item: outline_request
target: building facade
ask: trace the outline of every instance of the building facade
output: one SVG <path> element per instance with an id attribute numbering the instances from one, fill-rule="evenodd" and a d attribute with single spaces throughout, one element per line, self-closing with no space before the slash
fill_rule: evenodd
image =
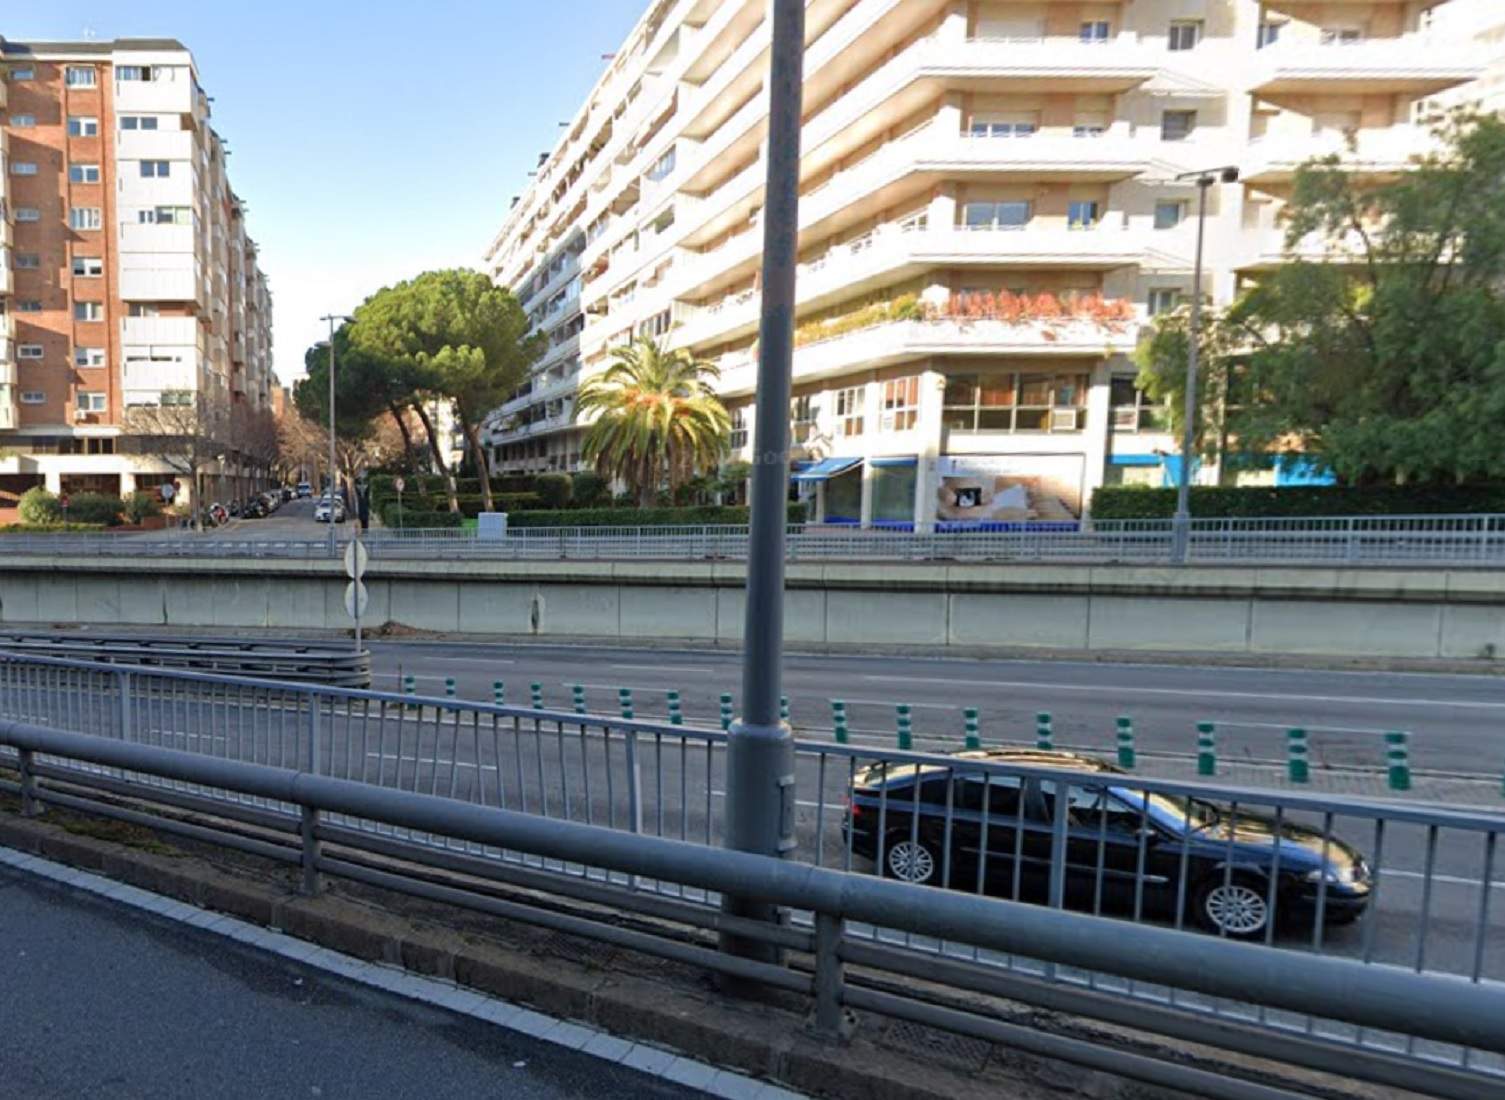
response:
<path id="1" fill-rule="evenodd" d="M 1130 354 L 1146 322 L 1191 294 L 1198 190 L 1178 174 L 1236 164 L 1241 180 L 1209 190 L 1203 293 L 1220 304 L 1285 257 L 1281 214 L 1298 164 L 1314 155 L 1337 151 L 1365 171 L 1393 174 L 1433 143 L 1421 106 L 1481 74 L 1471 37 L 1443 30 L 1430 3 L 1413 0 L 812 0 L 808 3 L 792 430 L 797 490 L 826 522 L 919 527 L 1076 519 L 1099 484 L 1173 484 L 1181 468 L 1163 413 L 1136 390 Z M 581 432 L 570 396 L 630 336 L 648 333 L 720 365 L 720 390 L 734 417 L 733 457 L 745 457 L 752 434 L 767 121 L 768 18 L 765 0 L 659 0 L 643 17 L 513 206 L 485 256 L 490 274 L 513 289 L 551 344 L 530 380 L 496 413 L 490 435 L 500 470 L 577 469 Z M 1302 462 L 1272 460 L 1269 468 L 1226 476 L 1280 484 L 1312 476 Z"/>
<path id="2" fill-rule="evenodd" d="M 272 409 L 271 297 L 246 225 L 245 207 L 227 182 L 225 145 L 210 123 L 210 105 L 188 50 L 172 39 L 66 43 L 0 42 L 0 207 L 0 508 L 37 483 L 55 492 L 126 493 L 175 481 L 191 496 L 193 480 L 156 437 L 201 409 L 218 445 L 200 466 L 217 495 L 238 496 L 249 488 L 242 438 L 254 424 L 264 434 Z"/>

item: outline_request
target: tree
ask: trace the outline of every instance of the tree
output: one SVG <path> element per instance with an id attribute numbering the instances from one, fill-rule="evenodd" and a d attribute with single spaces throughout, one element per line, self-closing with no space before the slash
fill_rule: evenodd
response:
<path id="1" fill-rule="evenodd" d="M 543 354 L 547 337 L 542 333 L 527 334 L 531 324 L 512 294 L 475 270 L 452 269 L 424 273 L 412 280 L 379 291 L 357 309 L 351 333 L 352 346 L 382 360 L 401 375 L 413 394 L 434 393 L 450 401 L 475 461 L 485 509 L 493 510 L 489 463 L 479 434 L 483 420 L 525 379 L 529 366 Z M 443 459 L 439 438 L 421 400 L 409 401 L 424 423 L 435 464 L 446 476 L 452 510 L 458 510 L 454 481 Z"/>
<path id="2" fill-rule="evenodd" d="M 1186 374 L 1190 344 L 1190 308 L 1187 304 L 1157 317 L 1152 333 L 1138 344 L 1132 357 L 1139 370 L 1135 386 L 1164 406 L 1168 426 L 1178 440 L 1183 436 Z M 1218 315 L 1204 307 L 1199 346 L 1196 419 L 1194 426 L 1194 454 L 1207 459 L 1223 458 L 1227 440 L 1229 388 L 1235 374 L 1235 363 L 1228 343 L 1229 327 L 1219 324 Z"/>
<path id="3" fill-rule="evenodd" d="M 1346 167 L 1341 156 L 1322 158 L 1298 169 L 1286 213 L 1288 261 L 1244 293 L 1221 317 L 1211 318 L 1210 349 L 1228 384 L 1210 399 L 1226 402 L 1229 450 L 1244 454 L 1296 449 L 1319 456 L 1345 483 L 1454 483 L 1505 477 L 1505 453 L 1498 427 L 1505 419 L 1505 120 L 1460 113 L 1440 128 L 1444 149 L 1391 179 L 1378 181 Z M 1324 260 L 1302 260 L 1314 244 L 1324 247 Z"/>
<path id="4" fill-rule="evenodd" d="M 604 372 L 581 383 L 576 400 L 577 413 L 596 417 L 585 432 L 581 455 L 604 475 L 625 481 L 643 507 L 650 506 L 661 487 L 672 491 L 703 471 L 714 470 L 724 453 L 731 430 L 730 416 L 710 386 L 720 375 L 715 364 L 694 358 L 686 349 L 669 351 L 646 335 L 613 351 L 613 361 Z"/>
<path id="5" fill-rule="evenodd" d="M 123 418 L 123 450 L 155 458 L 176 473 L 187 477 L 192 485 L 195 528 L 201 528 L 203 501 L 201 478 L 207 468 L 222 460 L 231 448 L 231 414 L 229 400 L 201 391 L 164 391 L 158 405 L 128 407 Z"/>

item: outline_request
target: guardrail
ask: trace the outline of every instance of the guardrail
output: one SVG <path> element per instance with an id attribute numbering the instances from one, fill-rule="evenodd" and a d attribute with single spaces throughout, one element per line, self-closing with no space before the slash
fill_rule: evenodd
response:
<path id="1" fill-rule="evenodd" d="M 371 652 L 329 642 L 290 640 L 260 641 L 236 638 L 184 637 L 0 631 L 0 650 L 41 656 L 148 667 L 176 668 L 231 675 L 349 687 L 368 687 L 371 683 Z"/>
<path id="2" fill-rule="evenodd" d="M 1358 972 L 1402 970 L 1463 986 L 1495 988 L 1505 979 L 1505 937 L 1496 854 L 1505 816 L 1418 805 L 1154 779 L 1086 768 L 1091 762 L 1025 755 L 943 755 L 797 741 L 793 858 L 813 870 L 867 871 L 940 887 L 926 899 L 964 893 L 1114 917 L 1105 939 L 1138 927 L 1175 937 L 1178 951 L 1218 939 L 1248 937 L 1284 959 L 1339 961 Z M 239 680 L 201 674 L 0 656 L 0 714 L 31 725 L 229 761 L 290 768 L 375 789 L 425 795 L 453 804 L 721 849 L 726 733 L 672 724 L 440 698 Z M 848 925 L 842 957 L 911 974 L 1115 1019 L 1239 1035 L 1270 1050 L 1295 1044 L 1312 1057 L 1392 1084 L 1424 1080 L 1438 1095 L 1473 1096 L 1505 1087 L 1505 1060 L 1495 1048 L 1445 1043 L 1406 1027 L 1376 1029 L 1318 1006 L 1268 1003 L 1228 988 L 1210 997 L 1205 987 L 1102 963 L 1097 948 L 1066 958 L 1017 946 L 999 951 L 964 935 L 924 935 L 905 922 Z M 368 849 L 599 900 L 605 889 L 619 908 L 663 909 L 715 929 L 717 900 L 702 883 L 517 844 L 476 845 L 422 823 L 327 817 L 324 835 Z M 226 785 L 39 756 L 30 765 L 39 780 L 159 801 L 286 831 L 300 827 L 298 802 Z M 810 913 L 796 913 L 795 929 L 813 928 Z"/>
<path id="3" fill-rule="evenodd" d="M 1161 983 L 1206 997 L 1236 999 L 1261 1013 L 1294 1012 L 1405 1037 L 1407 1055 L 1420 1043 L 1452 1044 L 1472 1053 L 1505 1054 L 1505 987 L 1219 940 L 1187 937 L 1173 931 L 798 865 L 789 862 L 350 780 L 2 720 L 0 744 L 14 748 L 18 780 L 0 780 L 0 788 L 20 796 L 23 815 L 47 803 L 144 822 L 301 865 L 305 892 L 318 893 L 328 873 L 601 939 L 810 997 L 816 1028 L 833 1037 L 842 1030 L 844 1008 L 857 1008 L 962 1032 L 1146 1082 L 1198 1094 L 1266 1100 L 1294 1095 L 1257 1066 L 1222 1073 L 999 1020 L 991 1003 L 958 1003 L 948 991 L 1031 1001 L 1035 983 L 999 980 L 984 968 L 939 958 L 922 964 L 902 950 L 872 942 L 865 926 L 960 948 L 972 957 L 1028 955 L 1050 967 L 1083 968 L 1127 982 Z M 731 890 L 810 915 L 813 932 L 660 905 L 654 915 L 702 932 L 728 933 L 774 948 L 771 963 L 718 953 L 703 942 L 617 925 L 605 911 L 598 922 L 423 880 L 414 864 L 434 863 L 428 852 L 380 842 L 383 833 L 426 837 L 443 851 L 518 853 L 541 862 L 593 868 L 607 877 L 595 900 L 630 900 L 631 892 L 608 884 L 646 880 L 707 896 Z M 1473 1097 L 1498 1084 L 1472 1066 L 1449 1067 L 1364 1049 L 1343 1051 L 1313 1035 L 1290 1035 L 1273 1042 L 1254 1025 L 1201 1026 L 1184 1012 L 1137 1007 L 1130 1019 L 1095 997 L 1066 998 L 1043 989 L 1045 1004 L 1212 1046 L 1448 1097 Z M 141 777 L 291 808 L 296 817 L 279 823 L 287 841 L 254 840 L 217 825 L 156 818 L 151 809 L 103 805 L 75 792 L 88 786 L 91 772 Z M 1055 771 L 1058 782 L 1079 778 Z"/>
<path id="4" fill-rule="evenodd" d="M 1505 563 L 1505 515 L 1477 515 L 1219 519 L 1193 519 L 1187 561 L 1194 563 L 1487 566 Z M 1171 560 L 1172 532 L 1170 520 L 998 524 L 995 529 L 925 532 L 806 524 L 789 527 L 789 560 L 829 561 L 862 560 L 989 562 L 1004 561 L 1160 564 Z M 501 560 L 745 560 L 749 528 L 734 526 L 673 527 L 509 528 L 504 537 L 483 537 L 466 530 L 372 530 L 362 537 L 376 560 L 447 558 Z M 0 536 L 0 557 L 24 555 L 177 558 L 327 559 L 331 553 L 326 539 L 238 539 L 185 534 L 169 539 L 119 535 Z"/>

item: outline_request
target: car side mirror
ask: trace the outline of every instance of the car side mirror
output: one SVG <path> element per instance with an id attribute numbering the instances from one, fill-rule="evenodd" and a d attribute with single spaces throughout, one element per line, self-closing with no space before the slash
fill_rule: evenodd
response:
<path id="1" fill-rule="evenodd" d="M 1138 837 L 1144 841 L 1147 846 L 1152 846 L 1159 843 L 1163 838 L 1159 831 L 1149 826 L 1145 826 L 1140 828 L 1137 832 Z"/>

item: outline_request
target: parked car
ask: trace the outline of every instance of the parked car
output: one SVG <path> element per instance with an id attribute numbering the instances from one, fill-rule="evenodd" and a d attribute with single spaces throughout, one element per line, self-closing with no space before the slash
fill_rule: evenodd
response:
<path id="1" fill-rule="evenodd" d="M 312 485 L 308 482 L 304 481 L 297 484 L 296 489 L 296 496 L 300 499 L 305 499 L 312 496 Z"/>
<path id="2" fill-rule="evenodd" d="M 1372 873 L 1361 852 L 1340 838 L 1294 823 L 1196 798 L 1147 793 L 1116 777 L 1125 774 L 1104 760 L 1067 752 L 1005 749 L 957 753 L 954 765 L 879 765 L 862 770 L 852 782 L 844 831 L 855 853 L 881 864 L 881 874 L 912 883 L 976 890 L 980 876 L 984 892 L 1036 902 L 1048 901 L 1058 780 L 967 770 L 972 761 L 1040 768 L 1069 768 L 1098 778 L 1069 784 L 1064 897 L 1067 907 L 1132 914 L 1138 904 L 1146 914 L 1174 918 L 1178 896 L 1184 898 L 1185 916 L 1206 930 L 1238 938 L 1264 937 L 1270 922 L 1314 924 L 1320 889 L 1324 923 L 1349 923 L 1362 915 L 1370 898 Z"/>
<path id="3" fill-rule="evenodd" d="M 346 510 L 343 501 L 336 497 L 331 505 L 331 498 L 326 494 L 316 503 L 314 517 L 317 522 L 330 522 L 332 513 L 334 523 L 342 523 L 346 521 Z"/>
<path id="4" fill-rule="evenodd" d="M 259 499 L 265 507 L 268 513 L 275 512 L 280 506 L 282 502 L 280 492 L 269 491 L 265 491 L 259 494 Z"/>

